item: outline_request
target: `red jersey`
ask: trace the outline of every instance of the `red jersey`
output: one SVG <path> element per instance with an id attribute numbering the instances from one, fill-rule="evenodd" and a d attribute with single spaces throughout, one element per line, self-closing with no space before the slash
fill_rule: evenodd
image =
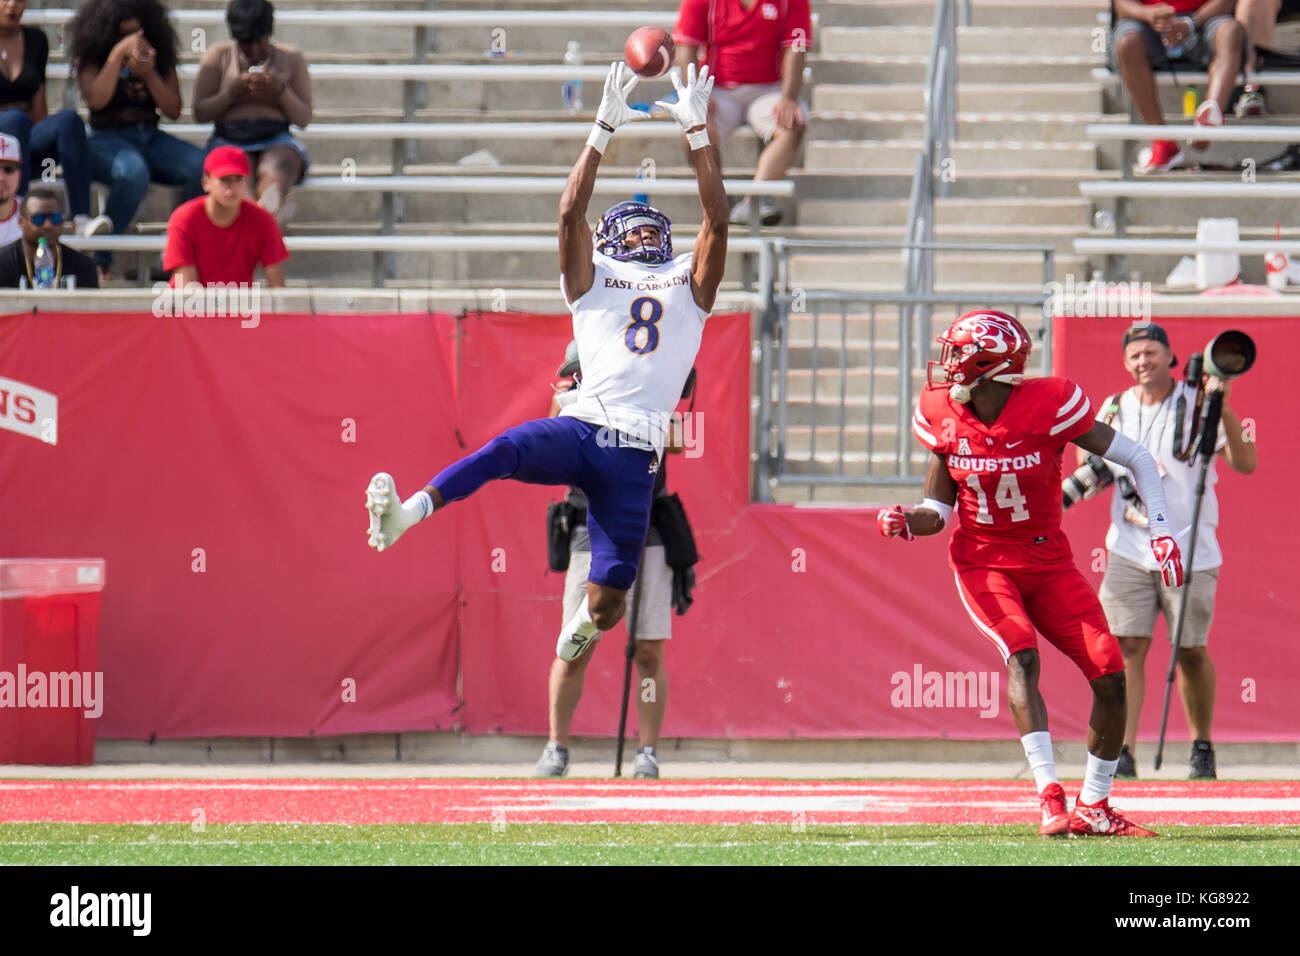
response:
<path id="1" fill-rule="evenodd" d="M 229 227 L 221 227 L 212 222 L 205 209 L 205 196 L 180 204 L 172 214 L 168 222 L 163 268 L 170 271 L 185 266 L 197 266 L 199 283 L 252 283 L 257 265 L 274 265 L 290 257 L 275 219 L 262 207 L 248 200 L 243 200 L 239 215 Z"/>
<path id="2" fill-rule="evenodd" d="M 985 425 L 969 406 L 953 400 L 946 389 L 928 388 L 922 392 L 913 420 L 913 432 L 929 449 L 942 456 L 959 490 L 956 511 L 960 522 L 950 541 L 949 562 L 956 571 L 967 567 L 1009 568 L 1040 567 L 1074 563 L 1069 545 L 1061 527 L 1062 504 L 1060 455 L 1065 444 L 1089 431 L 1094 424 L 1090 402 L 1079 386 L 1064 378 L 1037 378 L 1014 387 L 996 422 Z"/>
<path id="3" fill-rule="evenodd" d="M 739 0 L 683 0 L 673 35 L 674 42 L 702 48 L 704 62 L 709 66 L 718 86 L 726 88 L 749 84 L 768 84 L 780 82 L 783 55 L 786 48 L 796 46 L 806 51 L 812 43 L 810 0 L 752 0 L 748 8 Z"/>
<path id="4" fill-rule="evenodd" d="M 1182 15 L 1193 13 L 1206 3 L 1209 0 L 1142 0 L 1143 5 L 1150 6 L 1161 4 L 1167 4 L 1174 8 L 1175 14 Z"/>

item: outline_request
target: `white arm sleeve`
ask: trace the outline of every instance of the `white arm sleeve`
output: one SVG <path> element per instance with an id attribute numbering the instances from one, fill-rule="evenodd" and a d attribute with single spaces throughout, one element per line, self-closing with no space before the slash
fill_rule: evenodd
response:
<path id="1" fill-rule="evenodd" d="M 1155 461 L 1148 451 L 1135 441 L 1116 431 L 1114 437 L 1103 457 L 1127 468 L 1132 472 L 1140 495 L 1146 506 L 1151 537 L 1171 536 L 1168 514 L 1159 471 Z"/>
<path id="2" fill-rule="evenodd" d="M 936 512 L 940 516 L 942 524 L 946 525 L 954 510 L 953 506 L 932 498 L 927 497 L 920 503 L 914 507 L 918 509 L 927 509 Z"/>

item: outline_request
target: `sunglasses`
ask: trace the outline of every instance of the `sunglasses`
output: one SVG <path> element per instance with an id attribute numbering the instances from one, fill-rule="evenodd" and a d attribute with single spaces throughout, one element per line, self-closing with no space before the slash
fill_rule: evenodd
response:
<path id="1" fill-rule="evenodd" d="M 33 214 L 27 217 L 30 222 L 36 226 L 44 226 L 47 220 L 53 225 L 61 225 L 64 219 L 63 214 L 59 212 L 51 213 L 39 213 Z"/>

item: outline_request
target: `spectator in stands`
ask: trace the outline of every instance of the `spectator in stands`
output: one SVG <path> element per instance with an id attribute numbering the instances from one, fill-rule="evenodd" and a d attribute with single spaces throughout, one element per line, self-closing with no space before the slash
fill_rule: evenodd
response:
<path id="1" fill-rule="evenodd" d="M 177 72 L 178 38 L 168 19 L 168 11 L 159 0 L 86 0 L 68 25 L 70 53 L 90 114 L 88 142 L 93 180 L 109 184 L 107 211 L 115 235 L 124 233 L 134 217 L 152 181 L 182 187 L 182 200 L 200 196 L 204 151 L 158 129 L 158 111 L 174 120 L 180 116 L 182 105 Z M 94 254 L 103 280 L 108 278 L 112 257 L 108 252 Z"/>
<path id="2" fill-rule="evenodd" d="M 261 263 L 269 287 L 281 287 L 285 285 L 283 263 L 289 256 L 276 221 L 266 210 L 246 198 L 251 170 L 246 154 L 235 146 L 219 146 L 208 154 L 204 162 L 202 185 L 206 196 L 184 203 L 175 210 L 169 220 L 163 266 L 168 271 L 174 270 L 173 285 L 228 283 L 253 284 L 256 267 Z"/>
<path id="3" fill-rule="evenodd" d="M 35 288 L 34 260 L 39 240 L 44 238 L 55 254 L 55 288 L 62 288 L 64 277 L 73 276 L 76 288 L 98 288 L 97 271 L 91 258 L 61 244 L 64 220 L 61 200 L 57 192 L 47 187 L 35 186 L 27 193 L 20 212 L 21 238 L 0 248 L 0 288 L 21 288 L 25 279 L 27 288 Z"/>
<path id="4" fill-rule="evenodd" d="M 1257 63 L 1256 48 L 1273 49 L 1274 30 L 1280 15 L 1284 13 L 1291 15 L 1300 14 L 1300 0 L 1236 0 L 1235 17 L 1243 26 L 1248 36 L 1248 42 L 1244 67 L 1247 72 L 1255 72 Z M 1263 86 L 1256 84 L 1248 84 L 1234 107 L 1235 116 L 1260 115 L 1266 113 L 1266 102 Z"/>
<path id="5" fill-rule="evenodd" d="M 684 74 L 688 62 L 707 63 L 716 82 L 710 103 L 709 136 L 721 169 L 720 142 L 741 125 L 749 125 L 765 144 L 758 160 L 755 181 L 783 179 L 795 158 L 806 127 L 809 106 L 800 97 L 807 50 L 812 39 L 809 0 L 682 0 L 673 36 L 676 47 L 676 62 Z M 760 219 L 763 225 L 777 225 L 782 213 L 769 197 L 760 200 Z M 732 222 L 747 222 L 751 216 L 748 197 L 732 207 Z"/>
<path id="6" fill-rule="evenodd" d="M 46 159 L 61 164 L 69 203 L 80 235 L 91 235 L 110 231 L 112 225 L 106 217 L 90 218 L 90 161 L 84 124 L 75 110 L 64 110 L 49 116 L 46 100 L 45 79 L 48 56 L 48 40 L 44 32 L 34 27 L 21 27 L 20 22 L 26 7 L 26 0 L 3 0 L 0 4 L 0 131 L 15 138 L 24 157 L 18 195 L 25 195 L 34 169 L 40 174 Z"/>
<path id="7" fill-rule="evenodd" d="M 14 137 L 7 134 L 0 134 L 0 244 L 8 244 L 21 237 L 21 227 L 19 221 L 19 186 L 22 174 L 21 153 L 18 142 Z"/>
<path id="8" fill-rule="evenodd" d="M 235 145 L 247 152 L 256 175 L 256 195 L 260 204 L 283 224 L 292 217 L 292 203 L 288 198 L 289 189 L 303 179 L 310 161 L 304 144 L 290 133 L 290 124 L 305 128 L 312 118 L 312 98 L 308 66 L 302 54 L 294 48 L 269 42 L 273 24 L 273 5 L 265 0 L 231 0 L 225 13 L 233 40 L 210 48 L 203 59 L 194 86 L 193 115 L 197 122 L 215 121 L 214 134 L 207 146 Z"/>
<path id="9" fill-rule="evenodd" d="M 1189 69 L 1209 69 L 1208 94 L 1198 107 L 1194 121 L 1197 126 L 1221 127 L 1245 53 L 1245 32 L 1232 15 L 1235 0 L 1113 0 L 1117 20 L 1111 38 L 1112 67 L 1117 67 L 1145 125 L 1165 125 L 1158 99 L 1153 67 L 1173 66 Z M 1174 140 L 1158 139 L 1139 158 L 1140 172 L 1166 171 L 1183 162 L 1185 155 Z M 1193 141 L 1190 146 L 1198 151 L 1208 147 L 1208 141 Z"/>

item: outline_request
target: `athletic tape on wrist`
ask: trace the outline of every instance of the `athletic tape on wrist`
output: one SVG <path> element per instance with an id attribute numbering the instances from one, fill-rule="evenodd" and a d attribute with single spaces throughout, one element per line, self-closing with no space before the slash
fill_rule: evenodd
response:
<path id="1" fill-rule="evenodd" d="M 587 140 L 587 144 L 603 155 L 605 149 L 613 133 L 614 128 L 598 120 L 593 126 L 590 134 Z"/>
<path id="2" fill-rule="evenodd" d="M 915 508 L 922 508 L 934 511 L 940 516 L 942 522 L 946 525 L 954 510 L 952 506 L 933 498 L 926 498 Z"/>
<path id="3" fill-rule="evenodd" d="M 707 127 L 691 132 L 687 132 L 686 137 L 692 151 L 707 147 L 710 143 Z"/>

